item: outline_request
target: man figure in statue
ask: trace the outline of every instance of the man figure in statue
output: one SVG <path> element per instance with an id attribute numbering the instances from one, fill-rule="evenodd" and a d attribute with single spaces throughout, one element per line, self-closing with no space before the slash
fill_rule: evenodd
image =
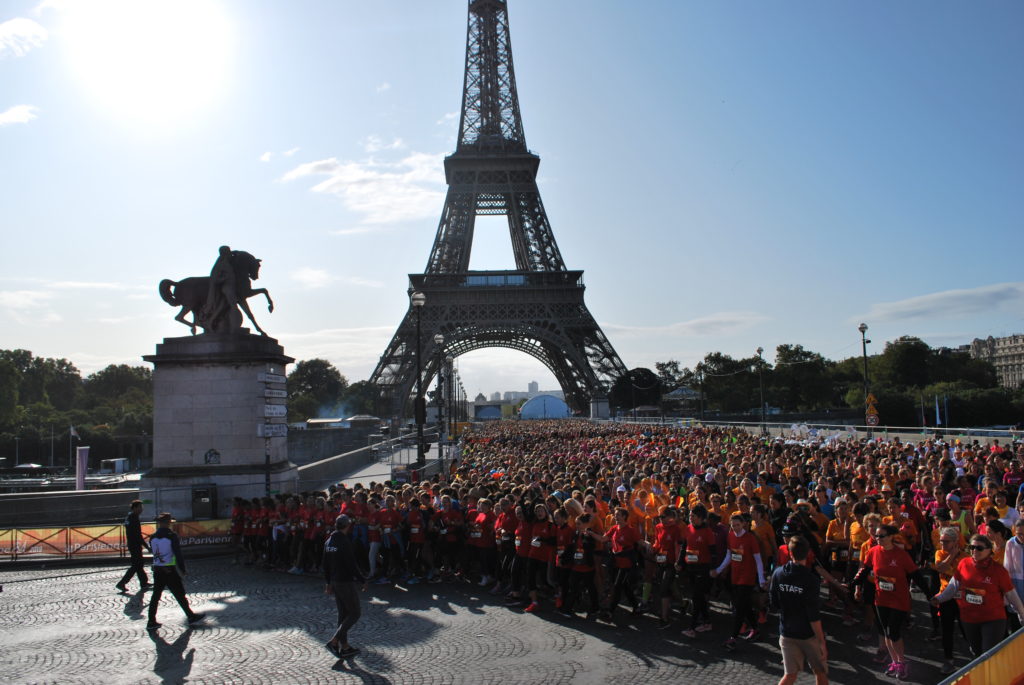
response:
<path id="1" fill-rule="evenodd" d="M 237 305 L 237 296 L 235 288 L 235 273 L 230 261 L 232 252 L 230 247 L 222 245 L 219 249 L 219 255 L 210 273 L 208 296 L 203 311 L 203 317 L 207 323 L 206 329 L 219 328 L 216 322 L 222 315 L 227 316 L 229 320 L 232 311 Z"/>

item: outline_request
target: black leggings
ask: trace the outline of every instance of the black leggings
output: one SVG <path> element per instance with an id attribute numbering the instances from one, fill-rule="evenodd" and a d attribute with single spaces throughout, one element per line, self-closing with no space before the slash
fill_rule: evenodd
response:
<path id="1" fill-rule="evenodd" d="M 962 622 L 963 629 L 973 654 L 976 658 L 999 643 L 1005 635 L 1007 622 L 1005 618 L 997 620 L 977 623 Z"/>
<path id="2" fill-rule="evenodd" d="M 942 644 L 945 658 L 949 660 L 953 659 L 954 635 L 955 627 L 959 617 L 959 610 L 957 602 L 954 598 L 941 604 L 938 609 L 942 635 Z"/>
<path id="3" fill-rule="evenodd" d="M 699 625 L 710 623 L 709 596 L 712 580 L 709 574 L 709 565 L 691 565 L 689 571 L 691 582 L 691 597 L 693 604 L 693 618 L 692 627 L 695 628 Z"/>
<path id="4" fill-rule="evenodd" d="M 756 630 L 757 626 L 757 618 L 753 603 L 753 598 L 754 586 L 750 585 L 739 585 L 733 584 L 731 590 L 732 601 L 734 609 L 734 621 L 732 637 L 739 637 L 742 626 L 745 622 L 749 630 Z"/>
<path id="5" fill-rule="evenodd" d="M 637 606 L 633 588 L 634 580 L 634 568 L 616 568 L 615 573 L 611 598 L 608 609 L 613 612 L 618 605 L 619 601 L 623 594 L 631 607 Z"/>
<path id="6" fill-rule="evenodd" d="M 589 596 L 589 612 L 596 612 L 600 610 L 599 599 L 595 583 L 595 571 L 571 571 L 569 578 L 569 587 L 568 596 L 564 599 L 563 608 L 567 611 L 571 612 L 582 595 L 585 591 Z"/>
<path id="7" fill-rule="evenodd" d="M 908 612 L 906 612 L 889 607 L 876 605 L 875 609 L 880 631 L 887 639 L 894 642 L 902 639 L 902 628 L 907 618 Z"/>

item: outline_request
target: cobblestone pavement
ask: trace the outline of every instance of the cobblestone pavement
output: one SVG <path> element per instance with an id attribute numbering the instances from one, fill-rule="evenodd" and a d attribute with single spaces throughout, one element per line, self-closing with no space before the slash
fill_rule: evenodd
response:
<path id="1" fill-rule="evenodd" d="M 714 631 L 691 643 L 679 634 L 677 626 L 662 632 L 653 618 L 621 617 L 616 626 L 557 616 L 549 608 L 534 616 L 504 607 L 497 599 L 469 584 L 372 586 L 363 597 L 363 616 L 349 637 L 363 652 L 353 659 L 339 662 L 322 646 L 336 626 L 334 600 L 324 595 L 320 577 L 290 575 L 231 565 L 224 557 L 192 560 L 186 584 L 194 610 L 208 613 L 207 623 L 189 630 L 180 609 L 168 593 L 161 602 L 159 619 L 164 626 L 152 635 L 145 630 L 148 594 L 121 595 L 113 588 L 125 567 L 49 567 L 0 571 L 0 683 L 274 683 L 473 684 L 655 683 L 776 683 L 782 672 L 773 620 L 758 641 L 729 654 L 721 646 L 729 621 L 724 604 L 715 603 Z M 831 682 L 865 684 L 891 682 L 871 660 L 873 649 L 856 643 L 853 628 L 843 628 L 834 615 L 828 621 Z M 924 641 L 929 629 L 918 622 L 907 635 L 913 683 L 938 683 L 938 643 Z M 797 682 L 814 682 L 808 673 Z"/>

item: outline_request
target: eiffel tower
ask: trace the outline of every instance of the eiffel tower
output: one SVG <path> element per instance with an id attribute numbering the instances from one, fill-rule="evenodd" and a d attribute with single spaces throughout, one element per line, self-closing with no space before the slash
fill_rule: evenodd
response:
<path id="1" fill-rule="evenodd" d="M 584 303 L 583 272 L 567 270 L 551 229 L 535 180 L 540 160 L 526 145 L 514 74 L 506 0 L 469 0 L 465 77 L 457 149 L 444 162 L 448 192 L 425 274 L 410 274 L 409 296 L 418 291 L 426 297 L 418 311 L 411 305 L 371 377 L 390 399 L 393 415 L 404 415 L 405 402 L 414 390 L 417 370 L 416 353 L 421 350 L 424 385 L 438 372 L 440 353 L 455 357 L 480 348 L 505 347 L 532 355 L 553 372 L 571 409 L 586 416 L 592 411 L 591 402 L 605 397 L 613 381 L 627 370 Z M 506 215 L 517 269 L 500 271 L 469 271 L 475 220 L 477 215 Z M 444 336 L 443 350 L 439 350 L 433 339 L 438 332 Z"/>

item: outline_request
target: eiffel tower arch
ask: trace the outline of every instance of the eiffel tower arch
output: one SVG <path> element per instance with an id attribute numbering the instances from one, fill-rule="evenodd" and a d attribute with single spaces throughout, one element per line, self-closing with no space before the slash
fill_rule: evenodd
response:
<path id="1" fill-rule="evenodd" d="M 592 400 L 605 398 L 612 382 L 627 370 L 584 303 L 583 272 L 567 270 L 551 229 L 536 182 L 540 158 L 526 147 L 515 81 L 506 0 L 469 0 L 466 60 L 459 135 L 456 150 L 443 162 L 448 189 L 442 215 L 424 274 L 410 274 L 409 296 L 418 291 L 426 297 L 423 307 L 410 307 L 370 378 L 390 400 L 393 415 L 402 415 L 416 382 L 416 351 L 421 352 L 423 387 L 437 373 L 438 351 L 433 338 L 438 332 L 444 336 L 444 355 L 458 356 L 477 349 L 499 347 L 521 351 L 539 360 L 554 374 L 571 408 L 588 415 Z M 469 271 L 476 216 L 503 215 L 507 218 L 516 270 Z"/>

